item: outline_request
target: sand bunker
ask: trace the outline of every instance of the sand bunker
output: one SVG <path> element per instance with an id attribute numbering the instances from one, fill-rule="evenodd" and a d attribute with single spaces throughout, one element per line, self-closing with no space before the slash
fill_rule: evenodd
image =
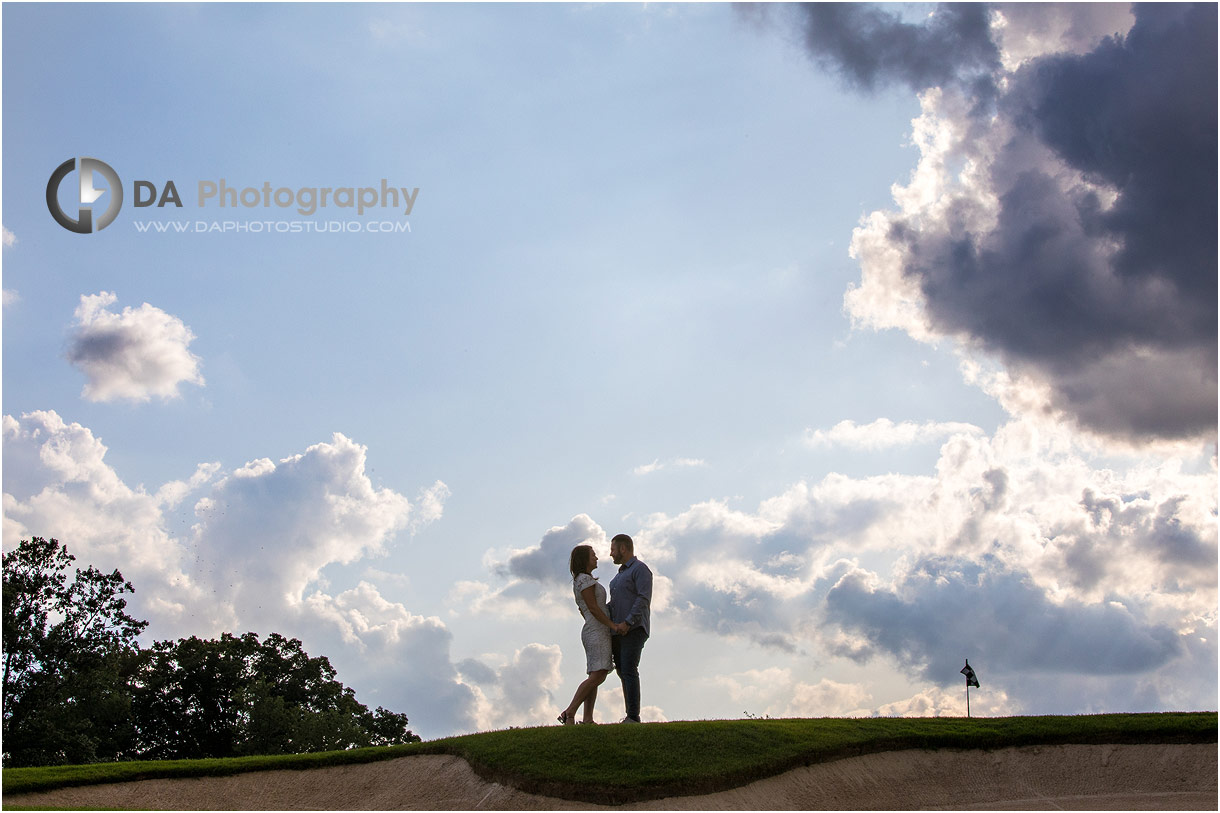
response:
<path id="1" fill-rule="evenodd" d="M 1011 748 L 988 751 L 899 751 L 849 758 L 802 768 L 727 791 L 697 796 L 675 797 L 625 806 L 621 809 L 777 810 L 794 809 L 1016 809 L 1216 810 L 1217 806 L 1217 745 L 1191 745 L 1078 745 Z M 154 780 L 74 788 L 4 798 L 5 804 L 62 807 L 105 807 L 127 809 L 257 810 L 333 809 L 337 810 L 406 809 L 514 810 L 595 809 L 599 806 L 530 794 L 479 778 L 464 760 L 449 756 L 416 756 L 363 765 L 296 771 L 271 771 L 217 778 Z"/>

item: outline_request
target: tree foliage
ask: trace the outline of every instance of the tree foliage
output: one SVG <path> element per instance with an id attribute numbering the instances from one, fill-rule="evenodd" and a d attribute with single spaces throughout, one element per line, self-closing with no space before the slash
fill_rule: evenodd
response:
<path id="1" fill-rule="evenodd" d="M 216 640 L 204 640 L 194 637 L 156 643 L 146 655 L 138 676 L 134 700 L 140 749 L 144 758 L 189 758 L 309 752 L 408 742 L 419 739 L 407 729 L 407 716 L 378 708 L 374 713 L 356 700 L 354 692 L 334 679 L 336 673 L 326 657 L 309 657 L 299 641 L 273 633 L 261 642 L 254 632 L 238 637 L 226 633 Z"/>
<path id="2" fill-rule="evenodd" d="M 254 632 L 205 641 L 195 637 L 155 642 L 150 649 L 140 649 L 138 638 L 148 623 L 127 615 L 125 595 L 135 591 L 117 570 L 110 574 L 77 568 L 70 582 L 67 571 L 74 559 L 58 541 L 34 537 L 3 556 L 3 753 L 5 766 L 61 764 L 131 759 L 194 758 L 306 752 L 415 741 L 406 716 L 378 707 L 374 713 L 356 700 L 354 692 L 335 679 L 336 671 L 325 657 L 309 657 L 300 641 L 274 633 L 261 640 Z"/>
<path id="3" fill-rule="evenodd" d="M 148 624 L 127 615 L 124 595 L 135 591 L 117 570 L 107 575 L 93 567 L 78 569 L 70 582 L 66 573 L 74 558 L 57 541 L 34 537 L 3 556 L 3 741 L 5 764 L 28 765 L 114 760 L 130 747 L 134 731 L 131 725 L 129 682 L 139 659 L 138 635 Z"/>

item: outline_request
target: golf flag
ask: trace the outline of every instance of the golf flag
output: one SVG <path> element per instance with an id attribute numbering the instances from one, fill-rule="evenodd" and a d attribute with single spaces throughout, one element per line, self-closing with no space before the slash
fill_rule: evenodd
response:
<path id="1" fill-rule="evenodd" d="M 977 679 L 975 672 L 969 664 L 967 659 L 965 667 L 960 672 L 965 675 L 967 686 L 972 686 L 978 688 L 980 685 Z"/>

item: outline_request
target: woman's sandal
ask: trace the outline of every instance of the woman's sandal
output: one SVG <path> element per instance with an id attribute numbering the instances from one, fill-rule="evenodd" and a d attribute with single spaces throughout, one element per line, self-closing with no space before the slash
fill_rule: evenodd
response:
<path id="1" fill-rule="evenodd" d="M 557 718 L 558 722 L 563 725 L 569 725 L 574 724 L 574 721 L 570 721 L 570 720 L 566 711 L 563 711 Z"/>

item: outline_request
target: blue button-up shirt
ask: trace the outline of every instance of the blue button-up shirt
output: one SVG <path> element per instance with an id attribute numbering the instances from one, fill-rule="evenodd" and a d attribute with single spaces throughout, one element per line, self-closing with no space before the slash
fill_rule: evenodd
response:
<path id="1" fill-rule="evenodd" d="M 630 628 L 642 627 L 646 635 L 650 635 L 650 607 L 653 577 L 651 570 L 635 556 L 620 566 L 619 570 L 610 583 L 610 618 L 613 623 L 626 622 Z"/>

